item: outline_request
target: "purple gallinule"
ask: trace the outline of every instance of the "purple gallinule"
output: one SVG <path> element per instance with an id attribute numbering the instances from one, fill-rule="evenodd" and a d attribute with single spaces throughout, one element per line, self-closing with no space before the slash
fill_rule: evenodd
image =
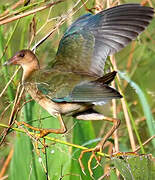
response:
<path id="1" fill-rule="evenodd" d="M 113 122 L 113 126 L 101 141 L 94 148 L 83 151 L 82 152 L 79 159 L 80 165 L 84 172 L 84 167 L 81 160 L 84 153 L 87 152 L 93 152 L 88 163 L 88 167 L 91 175 L 93 174 L 90 165 L 92 160 L 95 156 L 95 152 L 102 151 L 107 138 L 109 138 L 118 127 L 120 123 L 120 120 L 107 117 L 93 110 L 94 105 L 102 105 L 112 99 L 120 98 L 122 97 L 118 91 L 109 86 L 109 83 L 114 79 L 116 72 L 114 71 L 104 75 L 104 67 L 107 57 L 119 51 L 126 46 L 140 34 L 149 24 L 153 17 L 154 12 L 153 8 L 142 6 L 139 4 L 125 4 L 104 10 L 95 15 L 89 14 L 83 15 L 72 24 L 65 33 L 60 42 L 54 63 L 48 69 L 41 70 L 39 66 L 39 62 L 35 54 L 29 50 L 22 50 L 16 53 L 10 60 L 5 63 L 5 65 L 10 65 L 14 64 L 21 65 L 23 69 L 22 83 L 26 90 L 32 97 L 37 102 L 53 116 L 58 118 L 61 126 L 60 129 L 41 129 L 33 127 L 21 122 L 32 129 L 40 132 L 40 138 L 50 133 L 56 133 L 61 134 L 66 132 L 66 128 L 61 115 L 72 115 L 78 119 L 89 120 L 105 120 Z"/>

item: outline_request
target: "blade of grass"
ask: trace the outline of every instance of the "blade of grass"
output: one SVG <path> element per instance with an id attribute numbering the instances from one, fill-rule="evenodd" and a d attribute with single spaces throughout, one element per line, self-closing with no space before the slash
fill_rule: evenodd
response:
<path id="1" fill-rule="evenodd" d="M 5 40 L 4 42 L 4 37 L 3 32 L 4 34 L 4 29 L 1 25 L 0 27 L 0 54 L 3 54 L 4 50 L 4 46 Z M 2 70 L 4 74 L 5 82 L 7 83 L 9 81 L 9 77 L 8 72 L 6 67 L 3 67 Z M 8 86 L 8 88 L 7 93 L 10 100 L 12 101 L 14 98 L 13 92 L 11 86 Z M 6 60 L 4 56 L 1 58 L 3 64 Z M 9 39 L 10 40 L 11 39 L 11 35 Z M 8 42 L 9 44 L 9 41 Z"/>

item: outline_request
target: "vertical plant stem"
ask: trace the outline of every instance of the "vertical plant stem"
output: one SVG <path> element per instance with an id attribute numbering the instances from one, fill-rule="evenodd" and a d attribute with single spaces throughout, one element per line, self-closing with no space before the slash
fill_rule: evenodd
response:
<path id="1" fill-rule="evenodd" d="M 118 130 L 116 129 L 113 135 L 114 135 L 114 139 L 115 151 L 118 152 L 119 152 L 119 148 L 118 137 Z M 114 118 L 117 118 L 116 105 L 116 100 L 112 100 L 112 103 L 113 115 Z"/>
<path id="2" fill-rule="evenodd" d="M 129 115 L 130 118 L 132 123 L 133 128 L 135 132 L 137 138 L 140 146 L 141 148 L 142 153 L 144 154 L 145 152 L 143 147 L 142 142 L 137 130 L 133 117 L 130 110 L 126 101 L 125 100 L 126 105 Z M 135 148 L 134 152 L 136 150 Z"/>
<path id="3" fill-rule="evenodd" d="M 114 133 L 114 137 L 115 151 L 118 152 L 119 152 L 118 136 L 118 130 L 116 129 Z M 113 117 L 116 118 L 117 118 L 116 102 L 116 101 L 114 98 L 112 101 L 112 107 Z M 110 59 L 112 63 L 114 63 L 113 60 L 114 60 L 113 56 L 110 56 Z M 112 85 L 112 86 L 115 90 L 115 83 L 113 80 Z"/>
<path id="4" fill-rule="evenodd" d="M 121 99 L 122 106 L 125 118 L 125 120 L 126 122 L 129 135 L 130 142 L 132 150 L 133 151 L 135 151 L 136 147 L 136 146 L 135 142 L 132 128 L 129 115 L 128 112 L 128 110 L 126 106 L 125 97 Z M 116 63 L 115 58 L 114 56 L 111 57 L 112 63 L 112 64 L 115 70 L 118 70 Z M 123 94 L 121 89 L 119 85 L 118 87 L 119 91 L 122 95 Z M 117 74 L 117 78 L 120 85 L 120 79 L 118 75 Z"/>

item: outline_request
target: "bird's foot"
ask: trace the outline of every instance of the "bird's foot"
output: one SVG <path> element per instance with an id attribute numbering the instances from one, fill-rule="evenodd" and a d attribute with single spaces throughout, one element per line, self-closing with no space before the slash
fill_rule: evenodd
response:
<path id="1" fill-rule="evenodd" d="M 16 123 L 18 127 L 22 125 L 24 125 L 26 127 L 35 131 L 39 131 L 41 133 L 36 134 L 36 139 L 42 138 L 50 133 L 48 129 L 45 129 L 34 127 L 23 121 L 17 122 L 16 120 L 15 124 Z"/>
<path id="2" fill-rule="evenodd" d="M 35 131 L 39 131 L 41 133 L 36 133 L 36 134 L 32 136 L 29 131 L 26 131 L 27 134 L 36 141 L 35 144 L 36 153 L 39 155 L 39 149 L 40 149 L 41 149 L 43 153 L 45 153 L 45 149 L 47 146 L 45 143 L 45 139 L 43 137 L 49 134 L 48 129 L 46 130 L 47 129 L 42 129 L 34 127 L 22 121 L 19 122 L 15 121 L 15 122 L 17 125 L 19 127 L 23 125 Z M 37 144 L 40 144 L 44 147 L 40 148 L 38 147 L 40 146 Z M 43 141 L 40 140 L 40 138 L 43 138 Z"/>
<path id="3" fill-rule="evenodd" d="M 83 155 L 88 152 L 91 152 L 92 153 L 89 159 L 88 164 L 88 169 L 91 177 L 93 178 L 93 172 L 91 166 L 92 160 L 95 159 L 97 163 L 98 164 L 94 167 L 96 168 L 99 164 L 100 166 L 101 156 L 97 156 L 96 153 L 98 152 L 102 152 L 103 145 L 99 144 L 94 148 L 88 149 L 82 151 L 78 160 L 79 160 L 79 163 L 82 171 L 86 176 L 85 171 L 85 169 L 83 164 L 82 161 Z"/>
<path id="4" fill-rule="evenodd" d="M 35 150 L 38 156 L 40 156 L 40 151 L 44 154 L 46 154 L 46 149 L 48 146 L 46 143 L 44 137 L 42 141 L 38 139 L 38 138 L 37 136 L 37 140 L 34 144 Z"/>

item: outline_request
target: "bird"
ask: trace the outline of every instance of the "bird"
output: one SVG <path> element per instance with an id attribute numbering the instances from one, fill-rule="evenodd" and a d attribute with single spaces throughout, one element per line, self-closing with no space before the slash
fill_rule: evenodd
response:
<path id="1" fill-rule="evenodd" d="M 104 68 L 107 57 L 118 52 L 128 45 L 131 41 L 136 39 L 139 34 L 143 32 L 153 18 L 154 12 L 153 8 L 140 5 L 141 4 L 130 3 L 132 4 L 124 4 L 106 9 L 94 15 L 90 13 L 84 15 L 80 17 L 74 22 L 71 25 L 66 31 L 60 41 L 55 58 L 51 65 L 45 69 L 40 68 L 39 61 L 35 53 L 28 49 L 20 50 L 3 65 L 19 65 L 23 68 L 23 73 L 21 82 L 26 91 L 28 92 L 35 101 L 53 116 L 58 118 L 60 125 L 60 129 L 40 129 L 29 125 L 23 122 L 20 123 L 32 129 L 40 132 L 40 138 L 52 133 L 61 134 L 65 133 L 67 129 L 63 121 L 62 115 L 68 115 L 83 120 L 106 120 L 112 122 L 113 126 L 95 147 L 87 150 L 82 151 L 79 158 L 79 162 L 82 170 L 84 172 L 84 166 L 81 160 L 85 152 L 93 152 L 88 163 L 88 167 L 91 177 L 93 174 L 91 167 L 91 162 L 93 158 L 98 159 L 94 156 L 96 152 L 102 152 L 106 141 L 120 125 L 120 120 L 115 118 L 107 117 L 93 109 L 95 105 L 104 105 L 109 100 L 122 98 L 122 95 L 115 89 L 109 85 L 114 79 L 117 73 L 115 70 L 104 75 Z"/>

